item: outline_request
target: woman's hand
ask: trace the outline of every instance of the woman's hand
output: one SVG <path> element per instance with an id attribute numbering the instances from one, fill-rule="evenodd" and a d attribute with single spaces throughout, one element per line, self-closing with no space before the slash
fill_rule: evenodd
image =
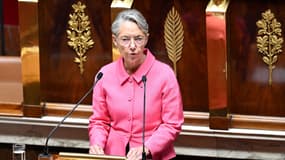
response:
<path id="1" fill-rule="evenodd" d="M 98 145 L 92 145 L 94 146 L 90 146 L 89 153 L 92 154 L 104 154 L 103 148 Z"/>
<path id="2" fill-rule="evenodd" d="M 141 146 L 139 147 L 131 148 L 128 153 L 127 156 L 127 160 L 141 160 L 142 158 L 143 147 Z M 146 157 L 149 153 L 149 150 L 145 147 Z"/>

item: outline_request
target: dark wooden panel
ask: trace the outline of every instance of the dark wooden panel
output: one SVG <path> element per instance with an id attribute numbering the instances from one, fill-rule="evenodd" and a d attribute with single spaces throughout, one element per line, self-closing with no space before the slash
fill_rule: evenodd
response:
<path id="1" fill-rule="evenodd" d="M 257 51 L 256 42 L 257 29 L 256 22 L 262 18 L 262 13 L 269 9 L 274 13 L 276 19 L 281 23 L 284 36 L 285 13 L 284 15 L 285 4 L 283 0 L 278 0 L 273 1 L 267 0 L 252 0 L 250 1 L 244 0 L 238 1 L 231 1 L 229 8 L 228 22 L 230 39 L 229 40 L 230 48 L 229 58 L 230 98 L 230 112 L 236 114 L 252 115 L 273 116 L 284 116 L 285 114 L 284 100 L 285 96 L 285 79 L 284 75 L 285 61 L 284 48 L 282 53 L 278 56 L 278 60 L 276 64 L 276 67 L 273 71 L 273 81 L 271 87 L 268 83 L 268 66 L 262 61 L 262 55 Z"/>
<path id="2" fill-rule="evenodd" d="M 166 48 L 164 42 L 164 22 L 168 13 L 171 9 L 173 5 L 180 15 L 184 30 L 184 43 L 181 60 L 177 64 L 177 76 L 181 87 L 182 97 L 183 95 L 184 110 L 189 111 L 208 111 L 208 99 L 207 76 L 207 67 L 206 46 L 205 23 L 205 10 L 208 0 L 202 0 L 186 1 L 180 0 L 176 1 L 168 0 L 148 0 L 140 1 L 138 0 L 134 2 L 133 7 L 141 11 L 145 16 L 150 26 L 150 37 L 148 46 L 158 59 L 172 66 L 172 64 L 167 55 Z"/>
<path id="3" fill-rule="evenodd" d="M 89 49 L 86 54 L 87 58 L 87 62 L 84 63 L 84 72 L 81 76 L 77 63 L 74 63 L 75 51 L 70 48 L 67 44 L 68 41 L 66 31 L 68 27 L 69 14 L 74 12 L 72 8 L 72 4 L 77 3 L 77 0 L 39 0 L 39 26 L 40 62 L 41 95 L 42 101 L 53 102 L 72 103 L 76 103 L 83 94 L 92 86 L 95 75 L 101 66 L 112 61 L 111 33 L 110 28 L 111 23 L 110 20 L 110 6 L 111 0 L 86 0 L 80 1 L 87 6 L 85 12 L 89 17 L 90 25 L 94 44 L 93 48 Z M 91 95 L 89 95 L 83 103 L 91 104 Z"/>

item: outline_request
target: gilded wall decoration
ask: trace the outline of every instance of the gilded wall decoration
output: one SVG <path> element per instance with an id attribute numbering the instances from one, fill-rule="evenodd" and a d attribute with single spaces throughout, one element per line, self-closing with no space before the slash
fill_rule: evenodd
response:
<path id="1" fill-rule="evenodd" d="M 69 15 L 70 19 L 68 22 L 69 28 L 67 31 L 67 38 L 69 39 L 68 44 L 76 53 L 76 57 L 74 58 L 74 62 L 77 63 L 80 70 L 80 72 L 82 75 L 84 71 L 84 67 L 83 63 L 87 61 L 87 56 L 85 55 L 88 49 L 92 48 L 94 43 L 94 42 L 91 38 L 90 23 L 89 18 L 84 12 L 85 7 L 86 9 L 86 5 L 82 4 L 79 0 L 78 3 L 72 5 L 74 12 Z"/>
<path id="2" fill-rule="evenodd" d="M 257 39 L 257 45 L 258 53 L 259 51 L 262 55 L 263 62 L 267 64 L 268 65 L 269 73 L 269 85 L 273 84 L 272 83 L 272 73 L 278 58 L 277 55 L 281 53 L 282 53 L 282 45 L 283 41 L 282 34 L 281 23 L 277 21 L 274 15 L 271 11 L 270 9 L 269 9 L 262 13 L 262 19 L 256 22 L 256 24 L 259 29 L 258 28 Z"/>
<path id="3" fill-rule="evenodd" d="M 167 15 L 164 26 L 164 37 L 166 48 L 168 55 L 169 59 L 172 61 L 174 69 L 175 74 L 177 74 L 177 62 L 181 59 L 184 40 L 184 32 L 182 22 L 179 14 L 175 8 L 173 6 L 172 8 Z"/>

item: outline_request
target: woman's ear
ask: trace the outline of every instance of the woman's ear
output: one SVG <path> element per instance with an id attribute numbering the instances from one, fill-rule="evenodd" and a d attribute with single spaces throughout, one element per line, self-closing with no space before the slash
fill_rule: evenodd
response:
<path id="1" fill-rule="evenodd" d="M 148 42 L 149 36 L 149 32 L 148 34 L 147 32 L 146 37 L 145 46 Z"/>
<path id="2" fill-rule="evenodd" d="M 117 44 L 116 37 L 113 33 L 112 35 L 112 39 L 113 43 L 117 48 Z"/>

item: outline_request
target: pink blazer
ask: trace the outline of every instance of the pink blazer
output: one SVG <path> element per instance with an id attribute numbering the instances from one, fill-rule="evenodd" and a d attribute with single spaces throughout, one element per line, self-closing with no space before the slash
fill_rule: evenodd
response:
<path id="1" fill-rule="evenodd" d="M 105 154 L 110 155 L 115 155 L 126 156 L 125 147 L 129 142 L 130 148 L 142 145 L 143 100 L 144 88 L 141 80 L 143 75 L 147 76 L 146 89 L 146 113 L 145 136 L 145 145 L 150 151 L 152 155 L 152 159 L 156 159 L 161 160 L 175 157 L 175 153 L 173 143 L 180 132 L 184 120 L 182 102 L 179 86 L 175 75 L 172 69 L 167 65 L 156 60 L 150 51 L 146 49 L 146 58 L 144 62 L 136 72 L 132 75 L 128 75 L 123 66 L 123 62 L 122 58 L 103 67 L 101 70 L 104 74 L 102 78 L 97 84 L 93 92 L 93 113 L 90 118 L 89 129 L 90 145 L 98 144 L 104 148 Z"/>

